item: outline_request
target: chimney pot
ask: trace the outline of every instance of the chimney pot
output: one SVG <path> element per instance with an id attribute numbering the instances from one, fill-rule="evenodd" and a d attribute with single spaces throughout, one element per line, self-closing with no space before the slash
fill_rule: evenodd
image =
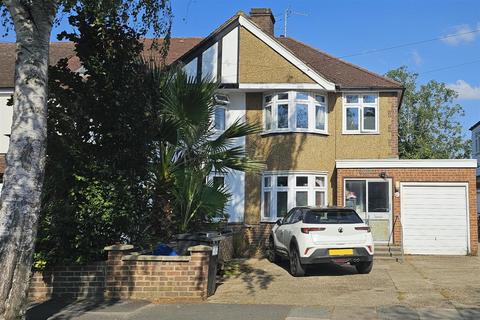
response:
<path id="1" fill-rule="evenodd" d="M 272 36 L 274 36 L 274 31 L 275 19 L 273 15 L 272 10 L 269 8 L 252 8 L 250 12 L 250 17 L 252 21 L 256 24 L 266 33 Z"/>

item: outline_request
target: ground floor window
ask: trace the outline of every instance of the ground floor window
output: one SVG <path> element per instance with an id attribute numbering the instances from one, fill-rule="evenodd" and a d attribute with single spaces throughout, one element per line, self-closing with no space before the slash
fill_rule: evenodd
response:
<path id="1" fill-rule="evenodd" d="M 390 189 L 391 181 L 388 179 L 345 179 L 345 206 L 354 209 L 365 218 L 368 218 L 368 213 L 386 213 L 391 212 L 390 195 Z"/>
<path id="2" fill-rule="evenodd" d="M 327 175 L 324 173 L 319 173 L 285 172 L 269 172 L 263 174 L 262 181 L 262 220 L 272 221 L 285 216 L 290 209 L 297 206 L 325 206 L 327 197 Z"/>

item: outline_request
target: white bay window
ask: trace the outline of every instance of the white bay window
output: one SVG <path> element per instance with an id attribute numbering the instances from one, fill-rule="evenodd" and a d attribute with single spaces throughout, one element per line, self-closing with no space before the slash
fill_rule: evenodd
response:
<path id="1" fill-rule="evenodd" d="M 358 134 L 379 133 L 379 124 L 378 109 L 379 101 L 378 94 L 369 93 L 367 94 L 345 94 L 343 98 L 343 134 Z"/>
<path id="2" fill-rule="evenodd" d="M 327 119 L 328 111 L 325 95 L 306 92 L 289 91 L 287 92 L 273 93 L 264 95 L 264 133 L 277 132 L 294 132 L 327 133 Z"/>
<path id="3" fill-rule="evenodd" d="M 327 197 L 327 175 L 323 173 L 283 172 L 269 172 L 263 174 L 262 181 L 262 220 L 267 221 L 274 221 L 279 218 L 284 216 L 291 208 L 299 206 L 325 206 Z"/>

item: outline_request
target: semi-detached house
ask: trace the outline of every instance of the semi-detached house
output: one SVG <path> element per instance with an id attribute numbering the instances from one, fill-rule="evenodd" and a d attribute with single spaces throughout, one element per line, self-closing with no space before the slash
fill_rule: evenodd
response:
<path id="1" fill-rule="evenodd" d="M 294 39 L 274 36 L 274 17 L 270 9 L 252 9 L 249 15 L 239 12 L 205 38 L 172 38 L 167 63 L 182 63 L 187 73 L 198 78 L 207 77 L 220 83 L 215 114 L 215 129 L 221 132 L 237 119 L 260 123 L 263 127 L 262 133 L 237 140 L 251 157 L 265 161 L 265 170 L 259 173 L 232 172 L 211 177 L 225 184 L 233 195 L 226 209 L 229 215 L 229 222 L 238 229 L 244 229 L 252 246 L 261 245 L 268 237 L 272 224 L 295 206 L 345 206 L 354 208 L 370 224 L 375 242 L 402 244 L 406 254 L 477 254 L 477 240 L 475 160 L 398 160 L 398 114 L 404 89 L 399 83 L 332 56 Z M 0 72 L 1 101 L 3 105 L 12 91 L 14 51 L 13 44 L 0 44 Z M 70 43 L 51 43 L 51 63 L 62 57 L 71 58 L 72 69 L 79 68 Z M 0 153 L 6 153 L 11 111 L 2 105 L 0 126 Z"/>

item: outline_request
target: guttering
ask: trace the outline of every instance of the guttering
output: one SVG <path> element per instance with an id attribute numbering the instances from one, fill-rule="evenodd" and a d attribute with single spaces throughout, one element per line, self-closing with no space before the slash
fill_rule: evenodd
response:
<path id="1" fill-rule="evenodd" d="M 477 168 L 477 159 L 359 159 L 357 160 L 336 160 L 336 168 L 362 169 L 375 168 Z"/>

